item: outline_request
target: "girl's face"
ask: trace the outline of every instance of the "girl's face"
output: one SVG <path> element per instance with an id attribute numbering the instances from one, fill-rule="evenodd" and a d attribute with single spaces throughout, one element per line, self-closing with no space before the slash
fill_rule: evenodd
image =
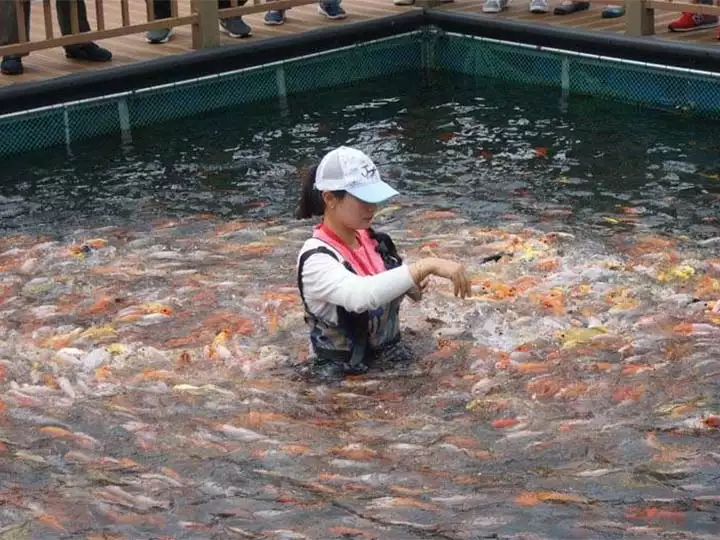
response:
<path id="1" fill-rule="evenodd" d="M 377 204 L 366 203 L 356 198 L 348 193 L 344 197 L 340 198 L 335 197 L 332 193 L 324 193 L 326 209 L 326 214 L 331 214 L 333 219 L 345 227 L 356 230 L 367 229 L 370 227 L 377 208 Z"/>

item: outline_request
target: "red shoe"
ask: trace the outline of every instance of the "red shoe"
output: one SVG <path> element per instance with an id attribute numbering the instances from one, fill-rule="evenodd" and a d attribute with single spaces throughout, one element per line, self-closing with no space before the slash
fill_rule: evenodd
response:
<path id="1" fill-rule="evenodd" d="M 680 17 L 668 25 L 668 29 L 673 32 L 686 32 L 705 29 L 717 26 L 718 20 L 716 16 L 710 16 L 688 12 L 683 12 Z"/>

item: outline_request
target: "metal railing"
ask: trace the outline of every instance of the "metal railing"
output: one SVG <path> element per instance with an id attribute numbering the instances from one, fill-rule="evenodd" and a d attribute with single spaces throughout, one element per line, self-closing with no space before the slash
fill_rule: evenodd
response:
<path id="1" fill-rule="evenodd" d="M 192 44 L 195 50 L 217 46 L 220 41 L 220 37 L 217 20 L 266 11 L 271 7 L 262 0 L 252 0 L 251 4 L 239 6 L 237 0 L 230 0 L 230 7 L 220 10 L 215 0 L 190 0 L 190 14 L 179 15 L 178 0 L 171 0 L 171 17 L 155 20 L 152 0 L 144 0 L 145 9 L 142 22 L 131 21 L 131 3 L 137 7 L 143 0 L 86 0 L 94 3 L 94 20 L 89 21 L 94 30 L 80 32 L 80 24 L 78 0 L 66 0 L 70 8 L 70 34 L 55 36 L 52 11 L 55 0 L 42 0 L 44 28 L 44 39 L 31 40 L 25 31 L 26 27 L 25 13 L 22 4 L 31 0 L 0 0 L 4 2 L 15 2 L 19 43 L 0 46 L 0 56 L 25 54 L 33 51 L 140 33 L 155 29 L 192 25 Z M 318 0 L 282 0 L 272 3 L 272 9 L 287 9 L 293 7 L 316 3 Z M 108 27 L 106 4 L 120 4 L 120 21 L 112 27 Z"/>

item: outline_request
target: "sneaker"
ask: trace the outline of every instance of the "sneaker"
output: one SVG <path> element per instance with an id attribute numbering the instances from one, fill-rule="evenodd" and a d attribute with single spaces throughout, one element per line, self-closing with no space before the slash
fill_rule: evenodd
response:
<path id="1" fill-rule="evenodd" d="M 531 0 L 530 3 L 529 10 L 531 13 L 538 14 L 548 13 L 549 9 L 547 0 Z"/>
<path id="2" fill-rule="evenodd" d="M 265 25 L 282 25 L 285 21 L 285 10 L 274 10 L 266 13 L 264 20 Z"/>
<path id="3" fill-rule="evenodd" d="M 399 6 L 405 6 L 412 5 L 414 4 L 414 0 L 393 0 L 393 4 Z"/>
<path id="4" fill-rule="evenodd" d="M 327 18 L 332 20 L 336 20 L 345 19 L 347 15 L 346 11 L 341 7 L 339 3 L 318 3 L 318 12 Z"/>
<path id="5" fill-rule="evenodd" d="M 155 29 L 151 30 L 146 33 L 146 41 L 151 44 L 160 44 L 167 43 L 171 36 L 175 35 L 175 28 L 162 28 L 160 29 Z"/>
<path id="6" fill-rule="evenodd" d="M 507 8 L 508 0 L 485 0 L 482 10 L 485 13 L 499 13 Z"/>
<path id="7" fill-rule="evenodd" d="M 92 62 L 109 62 L 112 58 L 112 53 L 108 50 L 103 48 L 92 42 L 73 46 L 66 48 L 66 57 L 68 58 Z"/>
<path id="8" fill-rule="evenodd" d="M 680 17 L 668 25 L 668 29 L 673 32 L 686 32 L 710 28 L 718 25 L 718 19 L 714 16 L 709 16 L 687 12 L 683 12 Z"/>
<path id="9" fill-rule="evenodd" d="M 24 71 L 21 59 L 21 57 L 17 56 L 4 56 L 0 65 L 0 73 L 7 75 L 21 75 Z"/>
<path id="10" fill-rule="evenodd" d="M 221 19 L 219 22 L 220 30 L 227 34 L 230 38 L 246 38 L 251 36 L 252 32 L 250 26 L 245 23 L 241 17 L 235 17 L 227 19 Z"/>

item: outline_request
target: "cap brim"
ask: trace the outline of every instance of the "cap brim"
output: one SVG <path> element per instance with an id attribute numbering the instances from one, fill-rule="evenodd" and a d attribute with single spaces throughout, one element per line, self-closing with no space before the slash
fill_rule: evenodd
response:
<path id="1" fill-rule="evenodd" d="M 356 198 L 364 202 L 373 204 L 382 202 L 400 193 L 384 182 L 374 182 L 376 183 L 360 186 L 346 191 Z"/>

